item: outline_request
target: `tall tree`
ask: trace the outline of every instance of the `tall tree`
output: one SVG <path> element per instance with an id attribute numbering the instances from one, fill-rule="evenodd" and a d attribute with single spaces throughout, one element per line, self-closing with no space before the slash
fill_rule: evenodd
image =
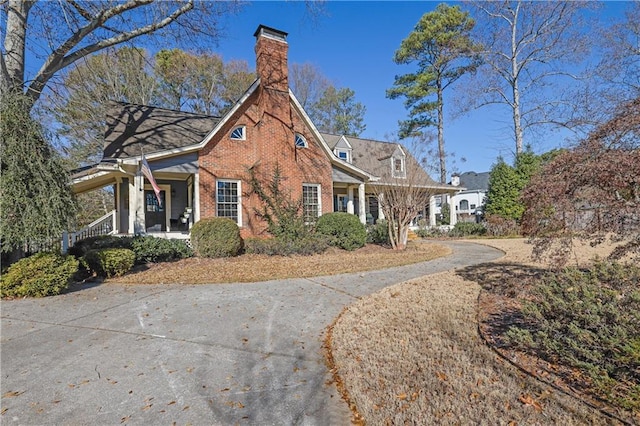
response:
<path id="1" fill-rule="evenodd" d="M 45 97 L 43 108 L 51 112 L 60 126 L 58 132 L 67 142 L 65 150 L 69 157 L 72 167 L 82 166 L 99 162 L 102 154 L 106 112 L 110 101 L 116 101 L 143 104 L 155 104 L 158 97 L 158 87 L 153 76 L 148 55 L 143 49 L 124 47 L 118 49 L 110 48 L 98 54 L 85 58 L 62 72 L 62 84 Z"/>
<path id="2" fill-rule="evenodd" d="M 355 92 L 348 88 L 337 89 L 331 85 L 322 95 L 319 100 L 308 109 L 310 116 L 320 130 L 329 133 L 339 134 L 353 136 L 359 136 L 366 128 L 364 121 L 364 115 L 366 111 L 366 107 L 359 102 L 355 102 Z"/>
<path id="3" fill-rule="evenodd" d="M 436 125 L 438 130 L 438 142 L 440 182 L 446 184 L 447 177 L 444 132 L 444 91 L 466 73 L 475 71 L 479 63 L 478 51 L 480 47 L 470 39 L 470 33 L 475 24 L 467 12 L 463 12 L 458 6 L 450 6 L 444 3 L 438 5 L 435 11 L 424 14 L 408 37 L 404 39 L 395 54 L 394 61 L 398 64 L 416 63 L 418 67 L 417 72 L 396 76 L 393 88 L 387 91 L 387 96 L 391 98 L 405 97 L 405 105 L 408 109 L 410 118 L 400 122 L 400 137 L 414 136 L 426 127 Z"/>
<path id="4" fill-rule="evenodd" d="M 193 0 L 156 1 L 152 0 L 131 0 L 114 2 L 109 0 L 73 1 L 64 2 L 8 0 L 3 5 L 4 48 L 0 60 L 0 92 L 12 91 L 25 93 L 32 103 L 39 99 L 44 89 L 55 74 L 82 58 L 106 48 L 118 45 L 140 37 L 155 34 L 173 35 L 183 42 L 189 42 L 188 36 L 205 34 L 215 39 L 219 34 L 217 25 L 221 15 L 235 10 L 236 2 L 209 2 Z M 32 76 L 25 76 L 26 51 L 29 47 L 34 50 L 34 54 L 43 59 L 41 68 Z"/>
<path id="5" fill-rule="evenodd" d="M 311 107 L 318 102 L 324 92 L 332 85 L 329 80 L 325 77 L 317 67 L 309 63 L 302 64 L 292 64 L 289 76 L 289 82 L 292 90 L 298 100 L 305 109 Z"/>
<path id="6" fill-rule="evenodd" d="M 477 2 L 478 37 L 485 47 L 482 56 L 484 65 L 469 88 L 469 105 L 482 106 L 494 104 L 506 106 L 510 112 L 516 154 L 523 152 L 525 144 L 525 131 L 538 125 L 556 124 L 564 121 L 557 113 L 557 107 L 562 101 L 560 94 L 562 85 L 568 83 L 563 78 L 572 78 L 575 65 L 585 58 L 589 45 L 586 33 L 580 24 L 581 11 L 590 6 L 585 2 L 559 1 L 547 2 L 516 1 Z"/>
<path id="7" fill-rule="evenodd" d="M 489 178 L 487 195 L 485 201 L 484 213 L 487 215 L 495 215 L 504 219 L 519 220 L 524 210 L 522 203 L 519 202 L 520 192 L 518 175 L 513 167 L 506 163 L 501 156 L 492 167 Z"/>
<path id="8" fill-rule="evenodd" d="M 49 143 L 41 124 L 32 119 L 29 113 L 32 100 L 21 94 L 6 94 L 0 98 L 0 133 L 3 139 L 0 148 L 0 251 L 17 255 L 11 260 L 16 260 L 22 251 L 28 251 L 30 246 L 48 243 L 50 239 L 59 238 L 62 232 L 72 228 L 76 207 L 75 199 L 69 185 L 69 177 L 64 168 L 60 157 Z"/>
<path id="9" fill-rule="evenodd" d="M 255 79 L 255 74 L 249 71 L 247 61 L 232 61 L 226 64 L 219 55 L 205 52 L 199 54 L 187 52 L 179 49 L 160 50 L 156 55 L 154 70 L 160 85 L 160 90 L 162 98 L 161 105 L 175 109 L 210 115 L 222 115 L 237 101 Z"/>

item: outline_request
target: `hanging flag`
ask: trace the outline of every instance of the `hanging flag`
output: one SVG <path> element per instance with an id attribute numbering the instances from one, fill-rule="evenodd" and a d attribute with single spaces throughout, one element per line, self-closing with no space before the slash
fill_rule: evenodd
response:
<path id="1" fill-rule="evenodd" d="M 156 197 L 158 201 L 158 205 L 161 205 L 160 191 L 161 191 L 154 178 L 148 163 L 143 153 L 142 152 L 141 170 L 143 174 L 149 181 L 155 193 Z"/>

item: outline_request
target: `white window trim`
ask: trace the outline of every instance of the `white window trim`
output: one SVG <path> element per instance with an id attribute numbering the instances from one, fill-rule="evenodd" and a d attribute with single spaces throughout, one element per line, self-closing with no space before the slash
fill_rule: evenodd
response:
<path id="1" fill-rule="evenodd" d="M 238 219 L 237 224 L 241 228 L 243 223 L 242 216 L 242 184 L 241 180 L 235 179 L 217 179 L 216 182 L 216 188 L 215 186 L 216 196 L 215 201 L 216 217 L 220 217 L 218 213 L 218 182 L 224 182 L 237 183 L 237 190 L 238 194 L 237 195 L 238 199 L 237 206 L 237 215 Z"/>
<path id="2" fill-rule="evenodd" d="M 314 187 L 318 188 L 317 189 L 318 201 L 317 206 L 318 204 L 318 216 L 319 218 L 322 214 L 322 199 L 321 184 L 313 183 L 303 183 L 303 192 L 305 186 Z M 304 208 L 304 199 L 303 201 L 303 210 Z"/>
<path id="3" fill-rule="evenodd" d="M 295 133 L 294 138 L 294 144 L 295 148 L 308 148 L 308 142 L 305 137 L 301 134 L 297 133 Z M 299 138 L 305 143 L 302 145 L 298 145 L 297 140 Z"/>
<path id="4" fill-rule="evenodd" d="M 392 177 L 397 178 L 406 178 L 406 162 L 404 157 L 398 156 L 391 156 L 391 161 Z M 401 169 L 400 173 L 396 172 L 395 163 L 396 159 L 401 161 Z"/>
<path id="5" fill-rule="evenodd" d="M 340 148 L 336 148 L 335 150 L 335 154 L 338 158 L 343 159 L 340 157 L 340 153 L 344 153 L 346 154 L 346 158 L 344 159 L 343 160 L 349 163 L 351 163 L 351 151 L 350 149 Z"/>
<path id="6" fill-rule="evenodd" d="M 240 126 L 236 126 L 231 130 L 230 135 L 230 139 L 233 140 L 246 140 L 246 126 L 244 125 L 238 125 Z M 242 131 L 242 136 L 241 138 L 233 137 L 232 135 L 237 129 L 241 129 Z"/>

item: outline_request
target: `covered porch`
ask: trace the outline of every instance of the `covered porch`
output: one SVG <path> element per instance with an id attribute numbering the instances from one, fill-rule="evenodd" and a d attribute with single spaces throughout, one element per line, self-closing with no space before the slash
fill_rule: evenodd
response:
<path id="1" fill-rule="evenodd" d="M 110 186 L 113 191 L 114 204 L 113 223 L 109 234 L 130 235 L 140 235 L 147 234 L 167 238 L 187 238 L 192 225 L 199 220 L 199 177 L 197 169 L 197 156 L 188 161 L 174 159 L 167 164 L 167 159 L 149 163 L 160 190 L 159 201 L 150 183 L 141 172 L 139 164 L 125 164 L 118 162 L 113 164 L 101 163 L 78 171 L 73 175 L 72 185 L 74 192 L 78 194 L 87 193 Z"/>

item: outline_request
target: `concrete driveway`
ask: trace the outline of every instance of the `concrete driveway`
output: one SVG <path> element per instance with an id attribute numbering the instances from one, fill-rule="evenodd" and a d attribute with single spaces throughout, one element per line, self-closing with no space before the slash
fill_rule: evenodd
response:
<path id="1" fill-rule="evenodd" d="M 338 425 L 349 424 L 350 412 L 331 383 L 322 352 L 322 340 L 325 329 L 346 305 L 381 288 L 427 274 L 489 261 L 503 256 L 500 251 L 478 244 L 450 242 L 453 254 L 444 258 L 409 266 L 378 271 L 303 279 L 294 279 L 248 284 L 126 286 L 111 284 L 85 287 L 54 298 L 1 301 L 1 362 L 2 424 L 109 424 L 191 424 L 195 425 L 268 424 Z"/>

